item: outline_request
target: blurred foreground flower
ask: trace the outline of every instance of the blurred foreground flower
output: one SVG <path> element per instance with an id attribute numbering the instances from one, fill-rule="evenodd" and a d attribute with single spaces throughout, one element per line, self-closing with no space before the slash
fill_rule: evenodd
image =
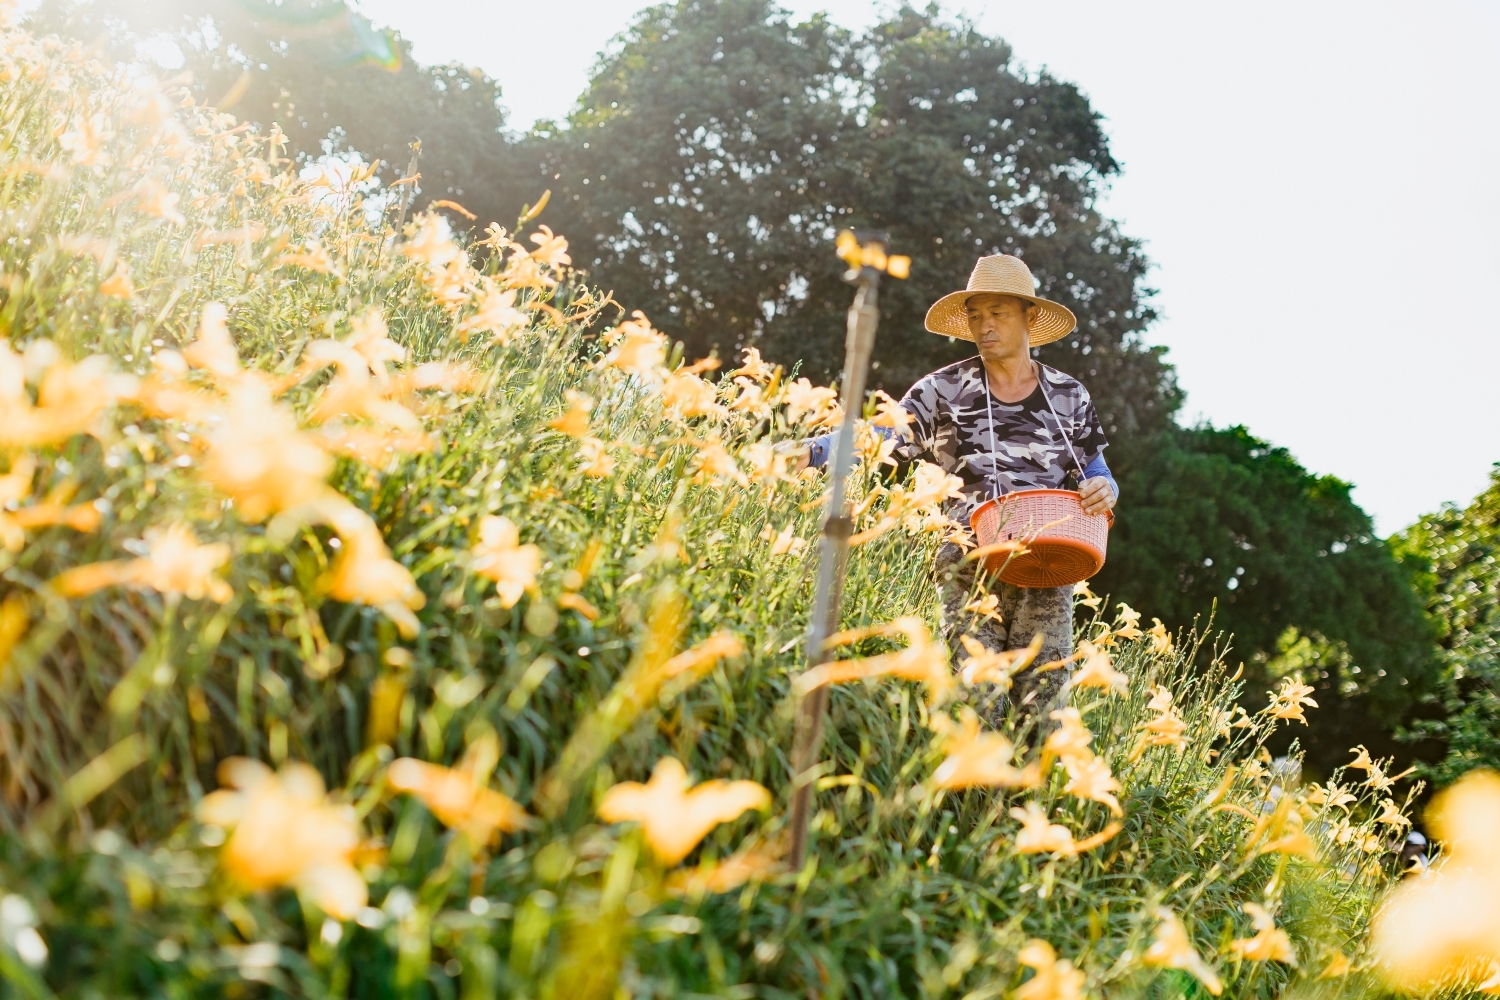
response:
<path id="1" fill-rule="evenodd" d="M 747 810 L 768 808 L 771 803 L 770 793 L 756 782 L 713 780 L 691 787 L 685 769 L 675 758 L 665 757 L 657 762 L 649 783 L 625 782 L 615 785 L 606 792 L 597 809 L 598 815 L 608 823 L 635 821 L 641 825 L 648 844 L 658 859 L 667 867 L 679 864 L 716 825 L 733 820 Z"/>
<path id="2" fill-rule="evenodd" d="M 329 496 L 317 506 L 327 512 L 328 521 L 341 538 L 342 546 L 324 580 L 329 595 L 340 601 L 365 604 L 379 609 L 394 621 L 405 638 L 414 638 L 421 629 L 414 612 L 425 605 L 425 597 L 407 568 L 392 557 L 374 521 L 366 513 L 331 491 Z"/>
<path id="3" fill-rule="evenodd" d="M 784 840 L 763 841 L 756 838 L 727 858 L 714 863 L 705 862 L 694 868 L 675 872 L 667 880 L 668 891 L 675 895 L 692 897 L 730 892 L 750 881 L 767 878 L 784 870 L 783 858 L 786 848 Z"/>
<path id="4" fill-rule="evenodd" d="M 1028 646 L 1013 650 L 991 651 L 977 640 L 967 634 L 960 635 L 960 642 L 969 655 L 960 662 L 960 676 L 965 683 L 971 685 L 986 683 L 994 684 L 1003 691 L 1010 689 L 1013 676 L 1031 664 L 1040 650 L 1044 638 L 1039 632 Z"/>
<path id="5" fill-rule="evenodd" d="M 1464 986 L 1472 990 L 1500 961 L 1500 781 L 1500 775 L 1488 770 L 1475 770 L 1438 795 L 1427 809 L 1427 825 L 1433 837 L 1446 845 L 1449 852 L 1424 875 L 1407 879 L 1391 892 L 1377 916 L 1372 933 L 1372 950 L 1377 966 L 1392 987 L 1417 992 Z"/>
<path id="6" fill-rule="evenodd" d="M 1255 961 L 1277 961 L 1296 966 L 1296 955 L 1286 931 L 1277 927 L 1273 916 L 1263 907 L 1254 903 L 1245 903 L 1243 909 L 1251 918 L 1256 934 L 1249 938 L 1236 939 L 1230 943 L 1231 953 L 1240 958 Z"/>
<path id="7" fill-rule="evenodd" d="M 207 597 L 219 603 L 227 602 L 233 595 L 232 587 L 214 572 L 230 560 L 231 550 L 227 543 L 219 542 L 199 545 L 190 526 L 176 522 L 164 529 L 148 529 L 145 536 L 149 554 L 141 558 L 88 564 L 64 571 L 53 581 L 53 589 L 67 597 L 81 597 L 108 586 L 119 585 L 146 587 L 165 594 L 181 595 L 195 601 Z"/>
<path id="8" fill-rule="evenodd" d="M 1010 740 L 997 732 L 981 732 L 979 718 L 972 709 L 965 707 L 957 724 L 944 715 L 933 718 L 933 728 L 939 733 L 946 757 L 932 775 L 931 786 L 938 789 L 958 789 L 978 786 L 1012 788 L 1033 788 L 1041 783 L 1040 769 L 1034 764 L 1020 770 L 1012 764 L 1015 749 Z"/>
<path id="9" fill-rule="evenodd" d="M 613 335 L 613 346 L 603 363 L 642 378 L 654 384 L 660 381 L 665 374 L 662 368 L 667 356 L 667 337 L 653 329 L 643 313 L 635 311 L 630 320 L 621 323 Z"/>
<path id="10" fill-rule="evenodd" d="M 472 550 L 474 572 L 495 582 L 498 596 L 503 607 L 512 608 L 527 589 L 534 586 L 537 573 L 541 566 L 542 554 L 539 546 L 519 543 L 519 528 L 506 517 L 487 515 L 480 522 L 478 540 Z"/>
<path id="11" fill-rule="evenodd" d="M 351 861 L 360 839 L 353 808 L 327 803 L 322 777 L 306 764 L 290 764 L 277 774 L 258 761 L 237 757 L 226 760 L 219 766 L 220 783 L 232 787 L 210 793 L 198 804 L 198 821 L 233 831 L 220 854 L 223 868 L 246 889 L 259 890 L 285 885 L 293 887 L 327 913 L 340 920 L 351 920 L 367 902 L 367 887 Z"/>
<path id="12" fill-rule="evenodd" d="M 908 641 L 907 648 L 874 656 L 822 663 L 807 670 L 797 677 L 793 686 L 797 694 L 803 695 L 822 686 L 886 676 L 923 682 L 927 686 L 929 703 L 936 704 L 945 701 L 955 681 L 948 667 L 948 655 L 945 646 L 933 642 L 922 619 L 915 616 L 904 616 L 888 624 L 845 631 L 829 637 L 824 646 L 829 648 L 854 642 L 876 635 L 904 635 Z"/>
<path id="13" fill-rule="evenodd" d="M 499 758 L 498 738 L 491 730 L 471 744 L 464 758 L 456 768 L 449 768 L 410 758 L 401 758 L 391 762 L 386 777 L 391 787 L 417 796 L 442 823 L 465 833 L 472 847 L 477 849 L 489 844 L 499 832 L 515 832 L 531 826 L 531 818 L 515 801 L 488 786 L 488 782 Z"/>
<path id="14" fill-rule="evenodd" d="M 1051 853 L 1062 856 L 1072 856 L 1096 848 L 1114 837 L 1123 828 L 1119 822 L 1113 822 L 1097 833 L 1081 841 L 1075 841 L 1072 833 L 1068 828 L 1050 821 L 1047 811 L 1035 802 L 1027 802 L 1023 808 L 1017 807 L 1010 810 L 1010 815 L 1021 822 L 1022 826 L 1015 839 L 1015 848 L 1018 853 Z"/>
<path id="15" fill-rule="evenodd" d="M 1159 921 L 1152 943 L 1141 956 L 1142 963 L 1148 966 L 1186 971 L 1200 981 L 1212 995 L 1219 996 L 1223 989 L 1222 982 L 1211 967 L 1203 960 L 1193 945 L 1184 926 L 1170 909 L 1158 908 L 1155 915 Z"/>
<path id="16" fill-rule="evenodd" d="M 1034 970 L 1035 975 L 1010 995 L 1015 1000 L 1082 1000 L 1085 996 L 1084 986 L 1086 979 L 1085 973 L 1067 960 L 1058 960 L 1051 945 L 1039 939 L 1031 939 L 1016 955 L 1018 963 Z"/>
<path id="17" fill-rule="evenodd" d="M 1128 689 L 1129 679 L 1127 675 L 1114 669 L 1107 649 L 1095 645 L 1084 640 L 1079 644 L 1083 662 L 1081 668 L 1072 675 L 1071 681 L 1073 688 L 1098 687 L 1123 695 Z"/>

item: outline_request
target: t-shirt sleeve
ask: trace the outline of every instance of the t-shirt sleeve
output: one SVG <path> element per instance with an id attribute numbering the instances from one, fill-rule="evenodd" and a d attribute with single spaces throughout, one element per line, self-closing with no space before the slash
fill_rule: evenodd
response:
<path id="1" fill-rule="evenodd" d="M 950 455 L 948 461 L 943 460 L 945 453 L 953 451 L 956 442 L 948 439 L 952 437 L 946 422 L 940 419 L 941 398 L 930 376 L 916 382 L 900 400 L 900 406 L 913 420 L 905 430 L 893 453 L 899 462 L 906 464 L 919 460 L 930 461 L 948 470 L 954 456 Z"/>
<path id="2" fill-rule="evenodd" d="M 1100 420 L 1090 395 L 1080 385 L 1081 400 L 1071 422 L 1072 443 L 1080 461 L 1085 468 L 1102 456 L 1109 443 L 1104 434 Z"/>

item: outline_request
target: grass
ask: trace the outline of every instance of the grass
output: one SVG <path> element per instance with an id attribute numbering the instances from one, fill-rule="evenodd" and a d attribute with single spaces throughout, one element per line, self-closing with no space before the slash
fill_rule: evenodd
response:
<path id="1" fill-rule="evenodd" d="M 12 991 L 25 996 L 929 996 L 1072 996 L 1017 960 L 1039 938 L 1080 971 L 1088 995 L 1202 995 L 1200 979 L 1151 962 L 1165 907 L 1178 917 L 1229 997 L 1366 990 L 1365 973 L 1317 979 L 1336 953 L 1358 960 L 1372 906 L 1390 879 L 1392 830 L 1374 825 L 1378 792 L 1340 773 L 1353 801 L 1273 779 L 1262 745 L 1277 721 L 1264 713 L 1227 728 L 1240 683 L 1224 652 L 1194 635 L 1154 642 L 1108 611 L 1082 615 L 1081 636 L 1102 643 L 1130 681 L 1123 693 L 1077 688 L 1073 702 L 1122 788 L 1123 828 L 1091 851 L 1022 853 L 1010 809 L 1033 801 L 1082 840 L 1113 821 L 1108 806 L 1066 794 L 1060 766 L 1037 789 L 933 791 L 942 723 L 988 694 L 965 686 L 941 705 L 909 681 L 869 680 L 835 689 L 807 868 L 789 872 L 775 862 L 789 800 L 792 688 L 810 601 L 820 476 L 777 476 L 771 445 L 807 434 L 780 373 L 690 382 L 644 323 L 591 337 L 595 318 L 621 318 L 546 242 L 496 237 L 454 254 L 434 216 L 395 232 L 396 203 L 353 179 L 298 177 L 268 137 L 92 62 L 89 53 L 6 29 L 0 100 L 0 320 L 17 357 L 0 367 L 0 440 L 12 473 L 34 458 L 36 477 L 13 490 L 6 516 L 34 524 L 0 555 L 0 968 Z M 304 882 L 251 891 L 205 802 L 232 756 L 315 767 L 360 845 L 341 854 L 368 896 L 348 911 Z M 699 777 L 759 782 L 774 803 L 716 826 L 683 866 L 664 868 L 638 825 L 601 822 L 596 804 L 618 781 L 644 781 L 664 755 Z M 843 609 L 850 629 L 915 615 L 936 628 L 931 532 L 901 527 L 855 549 Z M 462 774 L 528 809 L 530 828 L 475 843 L 386 779 L 400 757 L 479 768 Z M 225 551 L 221 566 L 187 575 L 227 582 L 228 600 L 150 575 L 93 590 L 68 585 L 70 569 L 143 557 L 148 530 L 180 523 Z M 356 400 L 354 372 L 299 369 L 332 340 L 350 344 L 376 309 L 406 357 Z M 538 553 L 531 581 L 521 554 L 513 601 L 485 573 L 486 519 L 504 517 Z M 1296 962 L 1237 957 L 1233 942 L 1254 937 L 1244 903 L 1263 904 L 1286 933 Z M 753 875 L 721 891 L 680 891 L 745 845 L 761 846 Z M 222 302 L 242 372 L 204 363 L 204 312 Z M 1160 688 L 1184 721 L 1183 747 L 1140 745 Z M 743 649 L 664 679 L 667 658 L 725 632 Z M 357 436 L 365 458 L 338 457 L 326 477 L 291 467 L 296 445 L 333 455 Z M 865 474 L 854 490 L 868 526 L 891 501 L 880 475 Z M 254 489 L 227 473 L 255 457 L 274 471 Z M 312 800 L 298 800 L 280 831 L 311 830 Z M 1038 759 L 1040 734 L 1021 726 L 1017 764 Z M 555 425 L 578 401 L 590 397 L 585 430 Z M 18 413 L 60 421 L 23 441 Z M 878 636 L 853 645 L 851 657 L 900 647 Z M 43 526 L 48 502 L 83 526 Z M 276 837 L 264 857 L 296 852 Z"/>

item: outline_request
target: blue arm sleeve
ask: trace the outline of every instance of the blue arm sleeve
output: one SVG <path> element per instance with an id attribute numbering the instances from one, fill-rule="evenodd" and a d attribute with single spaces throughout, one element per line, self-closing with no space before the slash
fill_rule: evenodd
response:
<path id="1" fill-rule="evenodd" d="M 806 443 L 809 449 L 809 466 L 813 468 L 822 468 L 830 458 L 837 432 L 829 432 L 810 439 Z M 883 438 L 888 439 L 894 434 L 894 428 L 882 426 L 876 426 L 872 429 Z"/>
<path id="2" fill-rule="evenodd" d="M 1119 498 L 1119 489 L 1115 479 L 1109 469 L 1102 453 L 1096 457 L 1087 465 L 1083 471 L 1085 478 L 1092 478 L 1098 476 L 1103 476 L 1108 480 L 1117 499 Z"/>

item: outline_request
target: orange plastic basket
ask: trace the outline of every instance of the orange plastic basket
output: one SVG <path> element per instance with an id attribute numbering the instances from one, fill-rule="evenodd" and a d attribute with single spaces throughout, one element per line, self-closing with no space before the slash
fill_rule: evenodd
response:
<path id="1" fill-rule="evenodd" d="M 1112 511 L 1101 516 L 1084 514 L 1079 492 L 1054 489 L 1038 489 L 1013 492 L 984 502 L 971 515 L 971 525 L 980 548 L 1014 540 L 1024 544 L 1026 551 L 1018 556 L 1004 550 L 984 557 L 983 568 L 1004 582 L 1021 587 L 1053 587 L 1079 583 L 1097 573 L 1106 559 L 1108 532 L 1113 522 Z"/>

